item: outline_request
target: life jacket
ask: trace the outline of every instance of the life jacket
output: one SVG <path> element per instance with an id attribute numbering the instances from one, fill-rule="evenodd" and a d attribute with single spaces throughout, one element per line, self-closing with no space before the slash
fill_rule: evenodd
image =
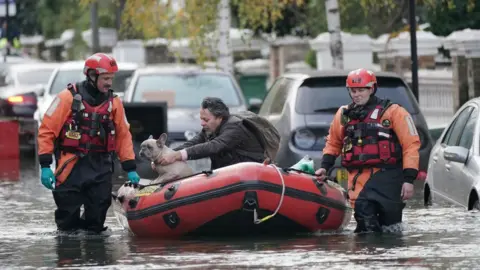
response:
<path id="1" fill-rule="evenodd" d="M 107 100 L 97 106 L 92 106 L 82 99 L 82 97 L 78 91 L 76 86 L 69 84 L 67 88 L 73 96 L 71 114 L 67 119 L 63 127 L 59 137 L 58 146 L 60 151 L 74 153 L 82 156 L 91 152 L 111 152 L 115 151 L 115 127 L 114 123 L 110 117 L 113 105 L 114 94 L 110 91 Z"/>
<path id="2" fill-rule="evenodd" d="M 352 168 L 377 167 L 381 168 L 386 167 L 396 167 L 400 166 L 402 158 L 402 149 L 394 130 L 392 129 L 390 120 L 386 119 L 382 121 L 381 119 L 383 114 L 392 103 L 388 100 L 383 100 L 367 113 L 365 117 L 361 117 L 358 119 L 351 119 L 348 115 L 347 110 L 344 110 L 342 116 L 344 128 L 344 138 L 342 152 L 342 165 L 346 168 Z"/>

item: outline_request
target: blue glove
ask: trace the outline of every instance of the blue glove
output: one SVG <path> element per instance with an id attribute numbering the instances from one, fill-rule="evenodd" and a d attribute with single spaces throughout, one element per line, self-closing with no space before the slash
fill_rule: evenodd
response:
<path id="1" fill-rule="evenodd" d="M 128 172 L 128 177 L 129 181 L 133 184 L 138 184 L 140 180 L 140 178 L 136 171 L 130 171 L 132 172 Z"/>
<path id="2" fill-rule="evenodd" d="M 53 171 L 52 172 L 51 168 L 42 168 L 41 171 L 41 182 L 46 188 L 51 190 L 54 189 L 56 180 Z"/>

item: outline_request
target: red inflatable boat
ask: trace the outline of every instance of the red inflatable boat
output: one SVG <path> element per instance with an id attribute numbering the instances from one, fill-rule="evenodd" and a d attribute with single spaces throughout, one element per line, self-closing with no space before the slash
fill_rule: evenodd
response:
<path id="1" fill-rule="evenodd" d="M 114 212 L 119 222 L 137 236 L 172 238 L 187 236 L 241 236 L 257 234 L 286 234 L 341 230 L 350 220 L 352 211 L 347 201 L 345 191 L 338 185 L 330 181 L 319 181 L 314 176 L 289 169 L 284 169 L 271 165 L 246 162 L 199 174 L 164 185 L 146 186 L 137 188 L 135 197 L 128 199 L 113 195 Z"/>

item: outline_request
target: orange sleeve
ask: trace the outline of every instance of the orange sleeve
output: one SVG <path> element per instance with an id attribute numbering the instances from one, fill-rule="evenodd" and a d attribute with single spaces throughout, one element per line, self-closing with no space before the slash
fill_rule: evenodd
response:
<path id="1" fill-rule="evenodd" d="M 69 90 L 65 89 L 57 95 L 46 112 L 45 113 L 39 128 L 37 140 L 38 146 L 38 154 L 41 155 L 49 154 L 53 154 L 55 141 L 61 131 L 64 124 L 71 113 L 71 107 L 73 99 L 72 95 Z"/>
<path id="2" fill-rule="evenodd" d="M 340 155 L 343 146 L 344 130 L 341 124 L 341 118 L 344 107 L 342 106 L 336 113 L 332 122 L 329 129 L 329 133 L 326 138 L 326 145 L 323 151 L 323 155 L 327 154 L 332 155 L 336 157 Z"/>
<path id="3" fill-rule="evenodd" d="M 387 110 L 391 112 L 389 117 L 392 123 L 392 127 L 394 131 L 397 136 L 402 147 L 403 161 L 403 169 L 412 169 L 419 170 L 419 151 L 421 143 L 418 133 L 413 120 L 410 114 L 402 107 L 396 104 L 394 104 Z"/>
<path id="4" fill-rule="evenodd" d="M 116 151 L 118 155 L 121 162 L 132 160 L 135 160 L 135 154 L 133 148 L 132 136 L 130 132 L 130 126 L 127 120 L 122 102 L 117 96 L 113 101 L 113 105 L 112 116 L 115 126 L 116 136 Z"/>

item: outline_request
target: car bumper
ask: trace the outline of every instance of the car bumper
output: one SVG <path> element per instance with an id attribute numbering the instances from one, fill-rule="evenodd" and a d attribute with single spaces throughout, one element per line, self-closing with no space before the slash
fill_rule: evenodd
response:
<path id="1" fill-rule="evenodd" d="M 37 122 L 35 120 L 31 119 L 22 119 L 18 121 L 19 125 L 19 132 L 18 130 L 19 138 L 19 146 L 20 150 L 33 150 L 35 149 L 36 139 L 36 135 L 38 128 Z"/>

